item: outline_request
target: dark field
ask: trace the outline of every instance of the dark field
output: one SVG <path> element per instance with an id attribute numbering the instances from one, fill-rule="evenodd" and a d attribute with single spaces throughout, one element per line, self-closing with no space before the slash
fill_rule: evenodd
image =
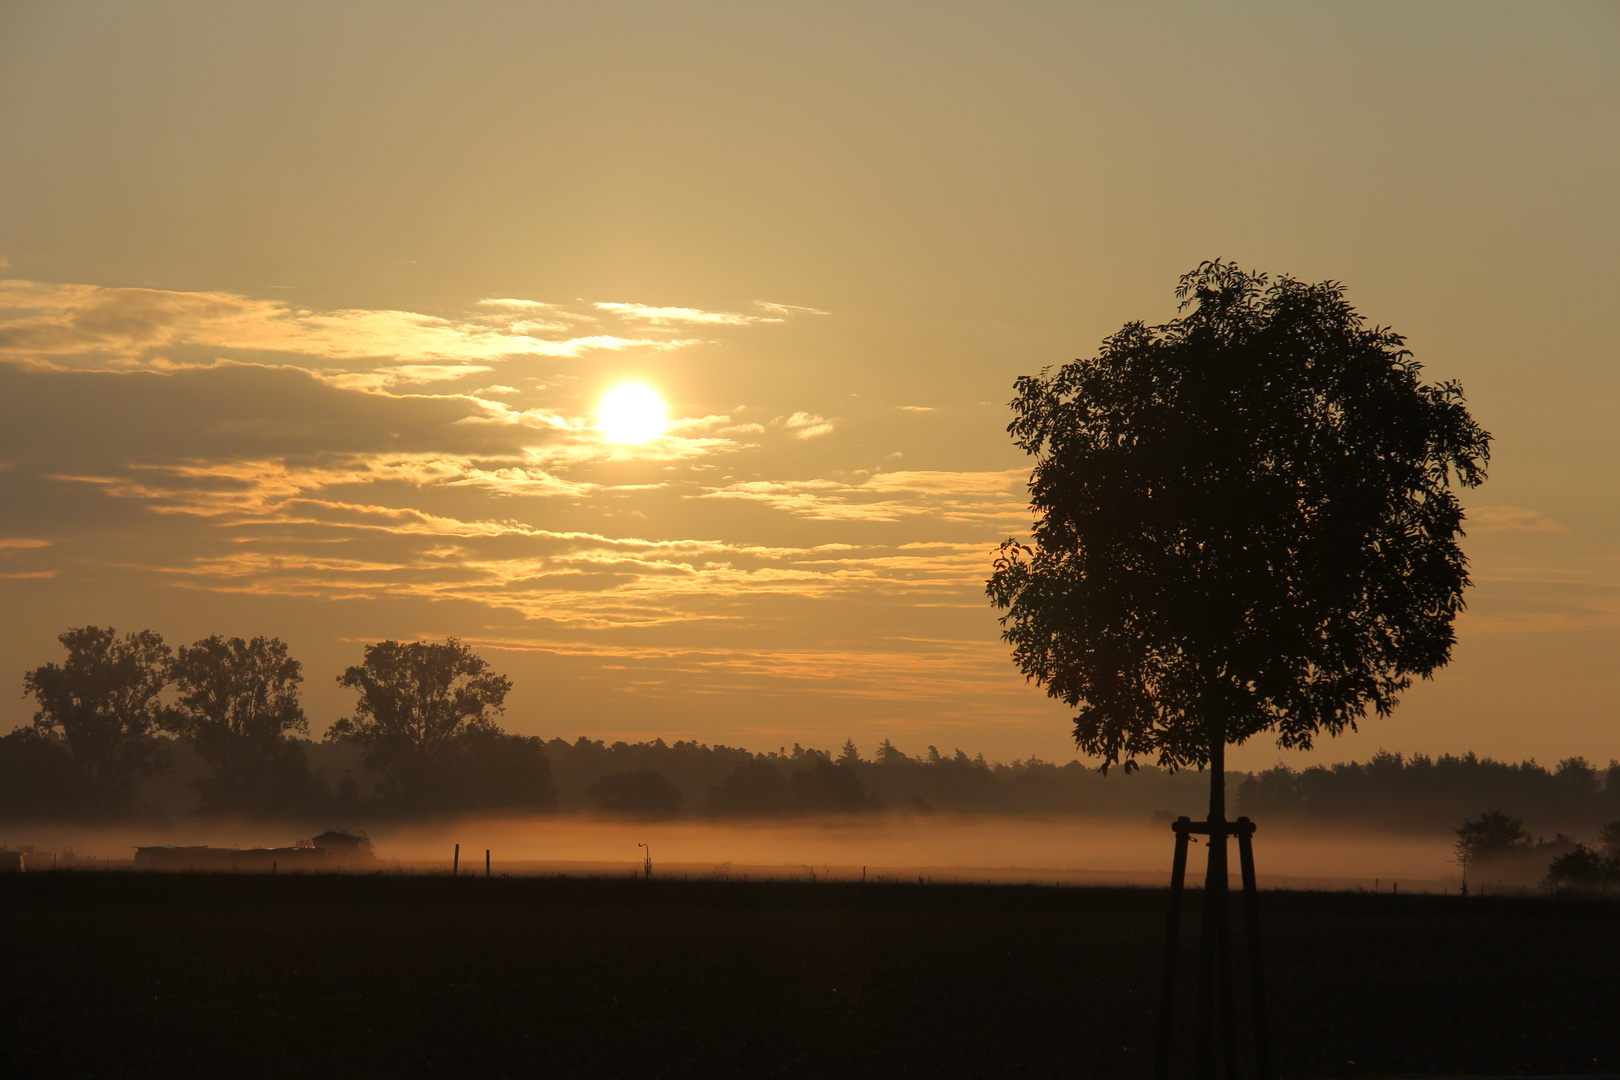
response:
<path id="1" fill-rule="evenodd" d="M 1163 890 L 578 879 L 113 874 L 10 874 L 0 879 L 6 946 L 0 1018 L 0 1071 L 7 1076 L 973 1076 L 1022 1075 L 1149 1076 L 1164 927 Z M 1620 1072 L 1620 905 L 1596 901 L 1270 892 L 1262 895 L 1277 1068 L 1282 1077 L 1450 1074 L 1587 1074 Z M 1191 1036 L 1190 981 L 1183 981 L 1183 1037 Z M 1191 1074 L 1184 1045 L 1175 1072 Z"/>

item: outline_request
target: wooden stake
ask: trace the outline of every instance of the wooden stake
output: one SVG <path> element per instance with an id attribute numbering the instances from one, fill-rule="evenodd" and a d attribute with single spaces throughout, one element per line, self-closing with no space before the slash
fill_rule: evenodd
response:
<path id="1" fill-rule="evenodd" d="M 1189 817 L 1181 816 L 1172 826 L 1176 836 L 1169 899 L 1169 909 L 1167 921 L 1167 941 L 1160 1010 L 1159 1038 L 1155 1056 L 1154 1080 L 1167 1080 L 1173 1015 L 1174 986 L 1181 918 L 1181 907 L 1187 858 Z"/>
<path id="2" fill-rule="evenodd" d="M 1239 817 L 1238 824 L 1243 827 L 1238 834 L 1240 860 L 1244 891 L 1255 1043 L 1256 1080 L 1272 1080 L 1268 1026 L 1264 1000 L 1264 991 L 1256 877 L 1251 839 L 1256 827 L 1247 817 Z"/>
<path id="3" fill-rule="evenodd" d="M 454 850 L 452 870 L 452 878 L 458 876 L 459 866 L 459 843 L 457 843 Z"/>

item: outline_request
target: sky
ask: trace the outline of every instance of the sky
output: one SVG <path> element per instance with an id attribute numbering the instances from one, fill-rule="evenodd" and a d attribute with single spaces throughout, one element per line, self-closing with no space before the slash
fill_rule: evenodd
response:
<path id="1" fill-rule="evenodd" d="M 1375 751 L 1620 758 L 1620 374 L 1611 317 L 1620 276 L 1620 5 L 1564 4 L 591 3 L 3 3 L 0 10 L 0 624 L 0 731 L 29 720 L 22 671 L 61 656 L 56 634 L 84 624 L 155 630 L 176 646 L 213 634 L 280 636 L 304 665 L 306 706 L 317 734 L 352 706 L 334 679 L 375 640 L 460 637 L 514 680 L 504 726 L 524 734 L 834 747 L 964 750 L 997 759 L 1073 757 L 1069 713 L 1017 673 L 982 590 L 996 544 L 1028 532 L 1027 461 L 1005 434 L 1014 379 L 1086 355 L 1125 321 L 1172 319 L 1176 277 L 1211 257 L 1306 280 L 1339 280 L 1367 319 L 1403 332 L 1430 380 L 1458 379 L 1494 443 L 1490 481 L 1464 497 L 1474 582 L 1451 666 L 1411 690 L 1393 716 L 1302 753 L 1255 741 L 1231 752 L 1237 768 L 1365 758 Z M 667 406 L 665 433 L 641 443 L 611 442 L 597 423 L 602 395 L 627 381 L 650 387 Z"/>

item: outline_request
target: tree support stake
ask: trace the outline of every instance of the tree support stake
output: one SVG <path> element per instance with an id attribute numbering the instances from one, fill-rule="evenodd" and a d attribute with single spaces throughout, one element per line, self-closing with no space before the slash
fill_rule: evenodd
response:
<path id="1" fill-rule="evenodd" d="M 1171 824 L 1176 837 L 1171 879 L 1154 1080 L 1168 1080 L 1174 1013 L 1174 994 L 1189 836 L 1210 836 L 1199 945 L 1196 1045 L 1197 1073 L 1200 1080 L 1238 1080 L 1239 1069 L 1226 837 L 1237 838 L 1243 891 L 1251 1011 L 1253 1023 L 1255 1080 L 1273 1080 L 1265 1003 L 1257 892 L 1252 843 L 1255 825 L 1247 816 L 1230 823 L 1220 818 L 1195 823 L 1184 815 Z"/>

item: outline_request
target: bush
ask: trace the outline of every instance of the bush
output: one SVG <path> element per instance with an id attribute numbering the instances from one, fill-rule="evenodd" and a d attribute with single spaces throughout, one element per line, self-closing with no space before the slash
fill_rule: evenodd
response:
<path id="1" fill-rule="evenodd" d="M 1605 857 L 1600 853 L 1584 844 L 1576 844 L 1574 849 L 1557 857 L 1549 864 L 1546 882 L 1554 891 L 1564 890 L 1590 892 L 1615 884 L 1620 884 L 1620 862 Z"/>

